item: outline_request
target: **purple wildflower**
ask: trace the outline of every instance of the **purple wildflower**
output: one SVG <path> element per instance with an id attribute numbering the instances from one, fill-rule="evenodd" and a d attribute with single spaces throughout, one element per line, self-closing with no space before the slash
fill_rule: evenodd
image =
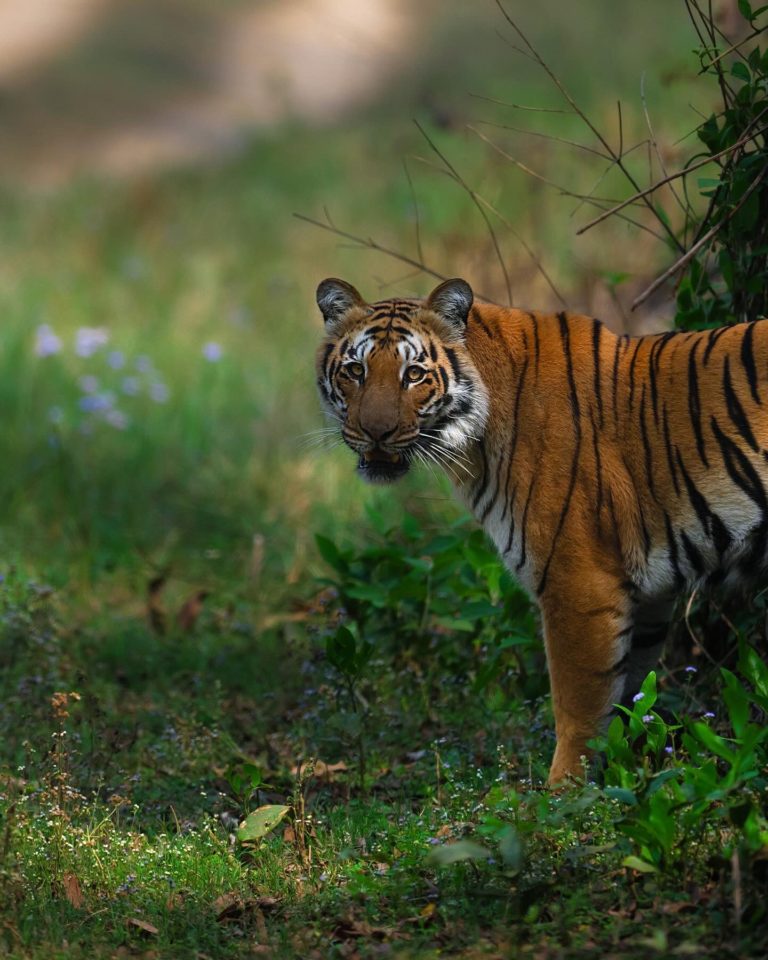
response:
<path id="1" fill-rule="evenodd" d="M 87 358 L 91 356 L 108 343 L 109 339 L 109 334 L 107 330 L 103 328 L 81 327 L 76 331 L 75 342 L 75 353 L 80 357 Z"/>
<path id="2" fill-rule="evenodd" d="M 223 357 L 223 349 L 219 343 L 213 341 L 209 341 L 203 345 L 202 352 L 203 357 L 208 361 L 212 363 L 218 362 Z"/>
<path id="3" fill-rule="evenodd" d="M 643 692 L 639 692 L 633 696 L 632 701 L 635 703 L 639 702 L 644 699 L 645 695 Z"/>
<path id="4" fill-rule="evenodd" d="M 59 353 L 62 346 L 62 342 L 49 325 L 45 324 L 37 327 L 34 349 L 35 355 L 39 357 L 43 357 Z"/>

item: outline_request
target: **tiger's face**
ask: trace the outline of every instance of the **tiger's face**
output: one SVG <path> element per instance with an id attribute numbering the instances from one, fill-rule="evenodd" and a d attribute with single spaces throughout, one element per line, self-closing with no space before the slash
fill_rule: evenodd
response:
<path id="1" fill-rule="evenodd" d="M 445 281 L 425 301 L 394 299 L 367 304 L 353 287 L 341 280 L 327 279 L 318 286 L 317 301 L 325 319 L 326 335 L 317 356 L 318 388 L 327 413 L 338 422 L 344 442 L 358 455 L 358 472 L 367 482 L 388 483 L 405 475 L 414 461 L 461 464 L 465 447 L 481 435 L 487 418 L 487 392 L 465 346 L 466 324 L 473 300 L 471 288 L 462 280 Z"/>

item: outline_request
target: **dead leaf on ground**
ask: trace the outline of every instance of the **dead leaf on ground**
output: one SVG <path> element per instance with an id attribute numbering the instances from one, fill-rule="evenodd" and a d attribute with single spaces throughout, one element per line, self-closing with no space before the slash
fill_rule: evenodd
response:
<path id="1" fill-rule="evenodd" d="M 161 602 L 161 596 L 167 580 L 167 574 L 163 573 L 152 578 L 147 585 L 147 598 L 146 605 L 148 622 L 152 630 L 159 635 L 164 635 L 166 631 L 166 615 Z"/>
<path id="2" fill-rule="evenodd" d="M 142 920 L 138 918 L 129 918 L 127 922 L 128 926 L 133 927 L 148 936 L 155 936 L 159 934 L 159 931 L 157 927 L 147 921 Z"/>
<path id="3" fill-rule="evenodd" d="M 304 763 L 299 766 L 294 766 L 291 771 L 292 775 L 304 777 L 309 773 L 319 779 L 332 780 L 335 774 L 346 773 L 349 769 L 347 765 L 344 761 L 329 764 L 321 760 L 316 760 L 313 767 L 308 763 Z"/>
<path id="4" fill-rule="evenodd" d="M 204 602 L 209 595 L 209 591 L 202 589 L 198 589 L 186 600 L 180 609 L 177 616 L 177 624 L 180 629 L 185 632 L 191 632 L 195 625 L 203 609 Z"/>
<path id="5" fill-rule="evenodd" d="M 244 898 L 233 892 L 218 896 L 213 903 L 213 908 L 218 922 L 226 922 L 240 919 L 249 912 L 269 913 L 274 911 L 281 905 L 278 898 L 267 896 L 252 898 Z"/>
<path id="6" fill-rule="evenodd" d="M 363 939 L 371 939 L 383 941 L 399 938 L 398 931 L 394 928 L 376 927 L 366 922 L 347 917 L 340 920 L 331 933 L 331 939 L 341 941 Z"/>
<path id="7" fill-rule="evenodd" d="M 69 872 L 64 874 L 62 882 L 64 896 L 73 907 L 80 910 L 84 904 L 84 898 L 78 877 L 73 873 Z"/>

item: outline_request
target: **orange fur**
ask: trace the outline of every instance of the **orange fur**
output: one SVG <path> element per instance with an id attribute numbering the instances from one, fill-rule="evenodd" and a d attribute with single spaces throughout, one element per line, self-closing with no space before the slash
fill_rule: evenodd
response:
<path id="1" fill-rule="evenodd" d="M 768 320 L 696 333 L 679 332 L 635 338 L 617 337 L 592 318 L 563 314 L 551 315 L 473 303 L 463 281 L 447 281 L 425 301 L 386 301 L 368 306 L 351 287 L 352 303 L 325 311 L 328 334 L 318 359 L 319 384 L 328 409 L 341 420 L 346 442 L 361 454 L 361 464 L 393 462 L 372 479 L 394 479 L 434 434 L 432 457 L 448 463 L 458 492 L 494 541 L 509 569 L 540 603 L 558 739 L 549 782 L 580 773 L 588 739 L 597 733 L 615 702 L 629 698 L 659 654 L 675 597 L 685 585 L 700 581 L 740 581 L 764 574 L 768 548 Z M 417 391 L 402 379 L 413 350 L 421 344 L 425 378 Z M 364 370 L 358 382 L 344 377 L 345 349 L 355 351 Z M 471 400 L 469 413 L 456 401 L 462 390 Z M 334 389 L 347 399 L 335 405 Z M 434 405 L 448 412 L 436 419 Z M 475 413 L 469 426 L 461 419 Z"/>

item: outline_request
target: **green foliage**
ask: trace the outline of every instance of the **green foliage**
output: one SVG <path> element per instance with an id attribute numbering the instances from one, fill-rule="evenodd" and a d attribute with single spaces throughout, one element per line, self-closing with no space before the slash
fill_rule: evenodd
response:
<path id="1" fill-rule="evenodd" d="M 689 164 L 709 156 L 717 166 L 717 175 L 698 178 L 701 195 L 709 201 L 705 213 L 697 224 L 692 244 L 704 240 L 678 286 L 676 324 L 683 329 L 698 329 L 750 320 L 768 314 L 768 112 L 768 49 L 756 43 L 729 54 L 710 24 L 710 41 L 698 50 L 702 73 L 712 78 L 721 94 L 721 107 L 699 126 L 697 134 L 706 151 L 689 159 Z M 755 9 L 747 2 L 739 2 L 739 10 L 757 32 L 761 30 L 758 19 L 766 15 L 766 5 Z"/>

